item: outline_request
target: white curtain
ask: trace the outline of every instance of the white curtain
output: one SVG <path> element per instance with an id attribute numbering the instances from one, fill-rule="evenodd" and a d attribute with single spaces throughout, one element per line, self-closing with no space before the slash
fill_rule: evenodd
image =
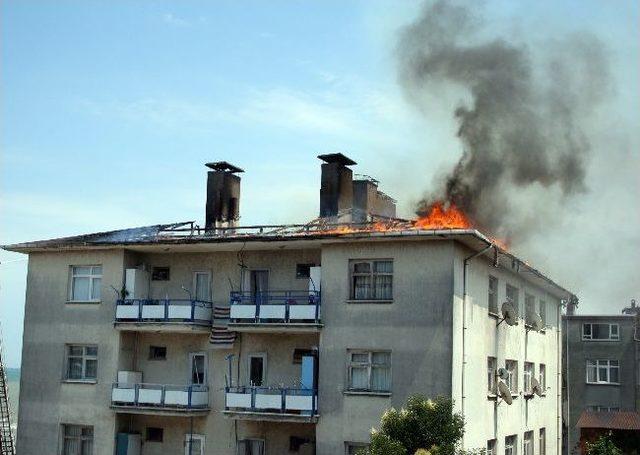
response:
<path id="1" fill-rule="evenodd" d="M 390 390 L 391 375 L 390 362 L 390 353 L 386 352 L 374 352 L 372 355 L 371 387 L 373 391 L 386 391 Z"/>

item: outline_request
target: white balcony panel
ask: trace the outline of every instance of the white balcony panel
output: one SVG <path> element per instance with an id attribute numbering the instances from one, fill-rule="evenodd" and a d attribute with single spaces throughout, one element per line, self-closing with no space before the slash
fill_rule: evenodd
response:
<path id="1" fill-rule="evenodd" d="M 165 390 L 165 405 L 170 406 L 188 406 L 188 391 L 170 390 Z"/>
<path id="2" fill-rule="evenodd" d="M 192 396 L 191 405 L 194 406 L 204 406 L 208 405 L 208 392 L 206 391 L 192 391 Z"/>
<path id="3" fill-rule="evenodd" d="M 120 403 L 135 403 L 135 388 L 112 388 L 112 401 Z"/>
<path id="4" fill-rule="evenodd" d="M 314 397 L 310 395 L 309 396 L 291 395 L 287 395 L 285 398 L 285 406 L 286 410 L 307 411 L 311 411 L 313 408 L 313 401 Z"/>
<path id="5" fill-rule="evenodd" d="M 149 404 L 158 405 L 161 403 L 162 393 L 161 389 L 148 389 L 140 388 L 138 392 L 138 403 L 143 404 Z"/>
<path id="6" fill-rule="evenodd" d="M 191 305 L 175 305 L 169 304 L 168 309 L 168 319 L 191 319 Z"/>
<path id="7" fill-rule="evenodd" d="M 235 319 L 254 319 L 256 312 L 256 305 L 240 305 L 234 304 L 236 305 L 231 305 L 230 314 L 230 318 Z"/>
<path id="8" fill-rule="evenodd" d="M 212 310 L 211 308 L 196 306 L 194 310 L 194 319 L 199 320 L 211 320 Z"/>
<path id="9" fill-rule="evenodd" d="M 165 315 L 164 314 L 164 305 L 143 305 L 142 310 L 142 319 L 163 319 Z"/>
<path id="10" fill-rule="evenodd" d="M 286 309 L 285 305 L 261 305 L 260 308 L 259 319 L 285 319 L 285 313 Z"/>
<path id="11" fill-rule="evenodd" d="M 227 407 L 234 408 L 251 408 L 251 393 L 226 393 L 226 403 Z"/>
<path id="12" fill-rule="evenodd" d="M 116 318 L 121 319 L 137 319 L 139 315 L 139 309 L 138 305 L 116 305 Z"/>
<path id="13" fill-rule="evenodd" d="M 280 394 L 275 395 L 271 394 L 259 394 L 257 393 L 255 397 L 255 407 L 258 409 L 281 409 L 282 405 L 282 399 Z"/>
<path id="14" fill-rule="evenodd" d="M 316 320 L 316 305 L 291 305 L 289 308 L 289 316 L 290 320 Z"/>

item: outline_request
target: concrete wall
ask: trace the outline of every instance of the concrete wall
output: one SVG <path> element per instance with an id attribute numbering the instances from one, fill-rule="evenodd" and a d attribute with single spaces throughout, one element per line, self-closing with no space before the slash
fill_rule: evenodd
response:
<path id="1" fill-rule="evenodd" d="M 467 421 L 464 443 L 465 448 L 485 448 L 488 439 L 496 438 L 498 453 L 503 453 L 505 436 L 518 435 L 519 453 L 523 453 L 522 448 L 524 432 L 532 430 L 534 434 L 534 453 L 538 453 L 538 431 L 544 427 L 546 435 L 546 453 L 557 453 L 559 430 L 558 347 L 558 308 L 560 300 L 528 282 L 525 275 L 502 268 L 495 268 L 484 257 L 471 260 L 468 270 L 467 285 L 465 359 L 464 377 L 465 385 L 464 413 Z M 474 253 L 468 249 L 456 246 L 454 314 L 454 354 L 453 367 L 454 375 L 453 394 L 458 410 L 462 407 L 461 387 L 462 351 L 463 265 L 465 258 Z M 487 394 L 487 360 L 489 356 L 496 357 L 498 367 L 505 367 L 505 359 L 518 360 L 518 383 L 519 393 L 511 406 Z M 498 306 L 506 300 L 505 285 L 508 283 L 519 288 L 520 318 L 518 326 L 510 326 L 504 322 L 498 326 L 499 318 L 488 313 L 488 290 L 489 274 L 499 279 Z M 526 400 L 523 394 L 525 361 L 534 363 L 536 379 L 540 364 L 544 363 L 546 367 L 546 396 Z M 527 330 L 524 321 L 525 313 L 524 296 L 525 292 L 534 296 L 537 303 L 540 299 L 546 302 L 546 329 L 543 333 Z"/>
<path id="2" fill-rule="evenodd" d="M 410 394 L 422 393 L 430 396 L 451 394 L 451 304 L 453 288 L 453 243 L 446 241 L 427 242 L 365 243 L 324 246 L 322 253 L 323 328 L 320 343 L 319 409 L 321 417 L 316 429 L 318 454 L 343 454 L 345 442 L 367 442 L 371 427 L 378 427 L 381 415 L 390 406 L 400 407 Z M 349 395 L 345 390 L 347 383 L 347 349 L 390 349 L 392 353 L 392 396 L 372 395 Z M 393 303 L 349 303 L 350 282 L 349 259 L 394 259 Z"/>
<path id="3" fill-rule="evenodd" d="M 563 345 L 566 354 L 566 344 L 568 340 L 569 357 L 565 356 L 565 360 L 569 366 L 568 373 L 565 378 L 568 384 L 569 422 L 569 445 L 572 449 L 572 453 L 581 436 L 575 426 L 582 412 L 589 406 L 601 406 L 616 407 L 622 410 L 634 410 L 636 401 L 637 368 L 636 357 L 636 344 L 633 340 L 633 316 L 599 316 L 593 317 L 577 315 L 563 318 L 565 326 L 568 320 L 568 334 L 565 330 Z M 586 384 L 586 360 L 619 360 L 620 385 Z M 583 323 L 619 323 L 619 341 L 582 341 L 582 327 Z"/>

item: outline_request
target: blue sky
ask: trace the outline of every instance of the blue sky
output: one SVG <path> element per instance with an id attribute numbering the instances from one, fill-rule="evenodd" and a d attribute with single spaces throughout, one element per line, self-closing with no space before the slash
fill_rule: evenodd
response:
<path id="1" fill-rule="evenodd" d="M 318 209 L 319 153 L 342 150 L 358 162 L 357 171 L 379 177 L 385 190 L 399 199 L 400 213 L 406 217 L 435 174 L 457 160 L 460 150 L 451 113 L 459 97 L 445 95 L 424 118 L 407 105 L 397 84 L 393 50 L 398 28 L 415 18 L 421 2 L 375 1 L 227 1 L 45 2 L 8 0 L 1 2 L 0 239 L 1 244 L 162 222 L 203 219 L 206 161 L 225 159 L 243 168 L 242 223 L 302 222 L 315 216 Z M 505 1 L 486 1 L 485 14 L 496 34 L 524 34 L 537 43 L 552 33 L 588 28 L 600 36 L 610 49 L 619 94 L 610 107 L 622 136 L 621 157 L 629 161 L 629 172 L 637 172 L 638 132 L 633 132 L 638 106 L 638 2 L 577 1 L 516 3 Z M 0 251 L 0 311 L 8 365 L 18 366 L 20 357 L 26 264 L 23 256 Z M 583 275 L 562 272 L 573 265 L 551 253 L 522 250 L 568 282 L 567 286 L 583 286 Z M 595 313 L 607 310 L 602 301 L 606 286 L 586 290 L 585 307 Z M 589 211 L 610 199 L 596 198 L 576 209 L 584 221 L 600 215 Z M 565 223 L 549 244 L 561 249 L 566 246 L 563 235 L 576 227 Z M 629 216 L 622 208 L 613 215 L 623 223 L 640 221 L 636 211 Z M 633 203 L 638 187 L 618 204 Z M 632 243 L 637 240 L 633 233 L 622 230 Z M 598 234 L 597 224 L 588 233 Z M 625 302 L 614 302 L 615 311 Z"/>

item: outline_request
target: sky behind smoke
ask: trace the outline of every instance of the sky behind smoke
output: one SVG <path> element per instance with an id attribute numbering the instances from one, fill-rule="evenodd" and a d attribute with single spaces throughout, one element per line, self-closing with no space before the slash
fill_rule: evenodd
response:
<path id="1" fill-rule="evenodd" d="M 442 83 L 438 91 L 421 91 L 419 106 L 409 101 L 398 81 L 397 43 L 402 29 L 420 19 L 423 3 L 389 1 L 261 2 L 246 3 L 185 1 L 92 2 L 60 1 L 53 4 L 8 0 L 0 3 L 0 66 L 3 96 L 0 101 L 0 244 L 174 221 L 204 219 L 205 162 L 222 158 L 244 168 L 241 208 L 242 223 L 302 222 L 318 214 L 319 153 L 341 150 L 359 163 L 355 170 L 381 179 L 381 188 L 399 200 L 399 214 L 408 217 L 441 175 L 446 175 L 463 155 L 464 145 L 456 135 L 460 124 L 453 114 L 457 106 L 473 106 L 469 85 Z M 525 45 L 532 58 L 566 55 L 563 38 L 576 33 L 597 37 L 606 51 L 612 90 L 580 124 L 591 148 L 584 162 L 584 191 L 565 199 L 558 184 L 545 189 L 537 183 L 509 192 L 510 211 L 520 225 L 530 226 L 530 234 L 516 246 L 516 252 L 581 297 L 581 312 L 618 312 L 631 298 L 640 296 L 635 258 L 640 250 L 638 189 L 639 109 L 638 2 L 569 1 L 523 1 L 491 0 L 484 3 L 474 37 L 457 37 L 467 47 L 501 38 L 518 49 Z M 23 256 L 0 251 L 0 313 L 9 366 L 19 366 L 26 271 Z M 533 67 L 532 77 L 542 78 L 546 67 Z M 573 95 L 574 87 L 560 95 Z"/>

